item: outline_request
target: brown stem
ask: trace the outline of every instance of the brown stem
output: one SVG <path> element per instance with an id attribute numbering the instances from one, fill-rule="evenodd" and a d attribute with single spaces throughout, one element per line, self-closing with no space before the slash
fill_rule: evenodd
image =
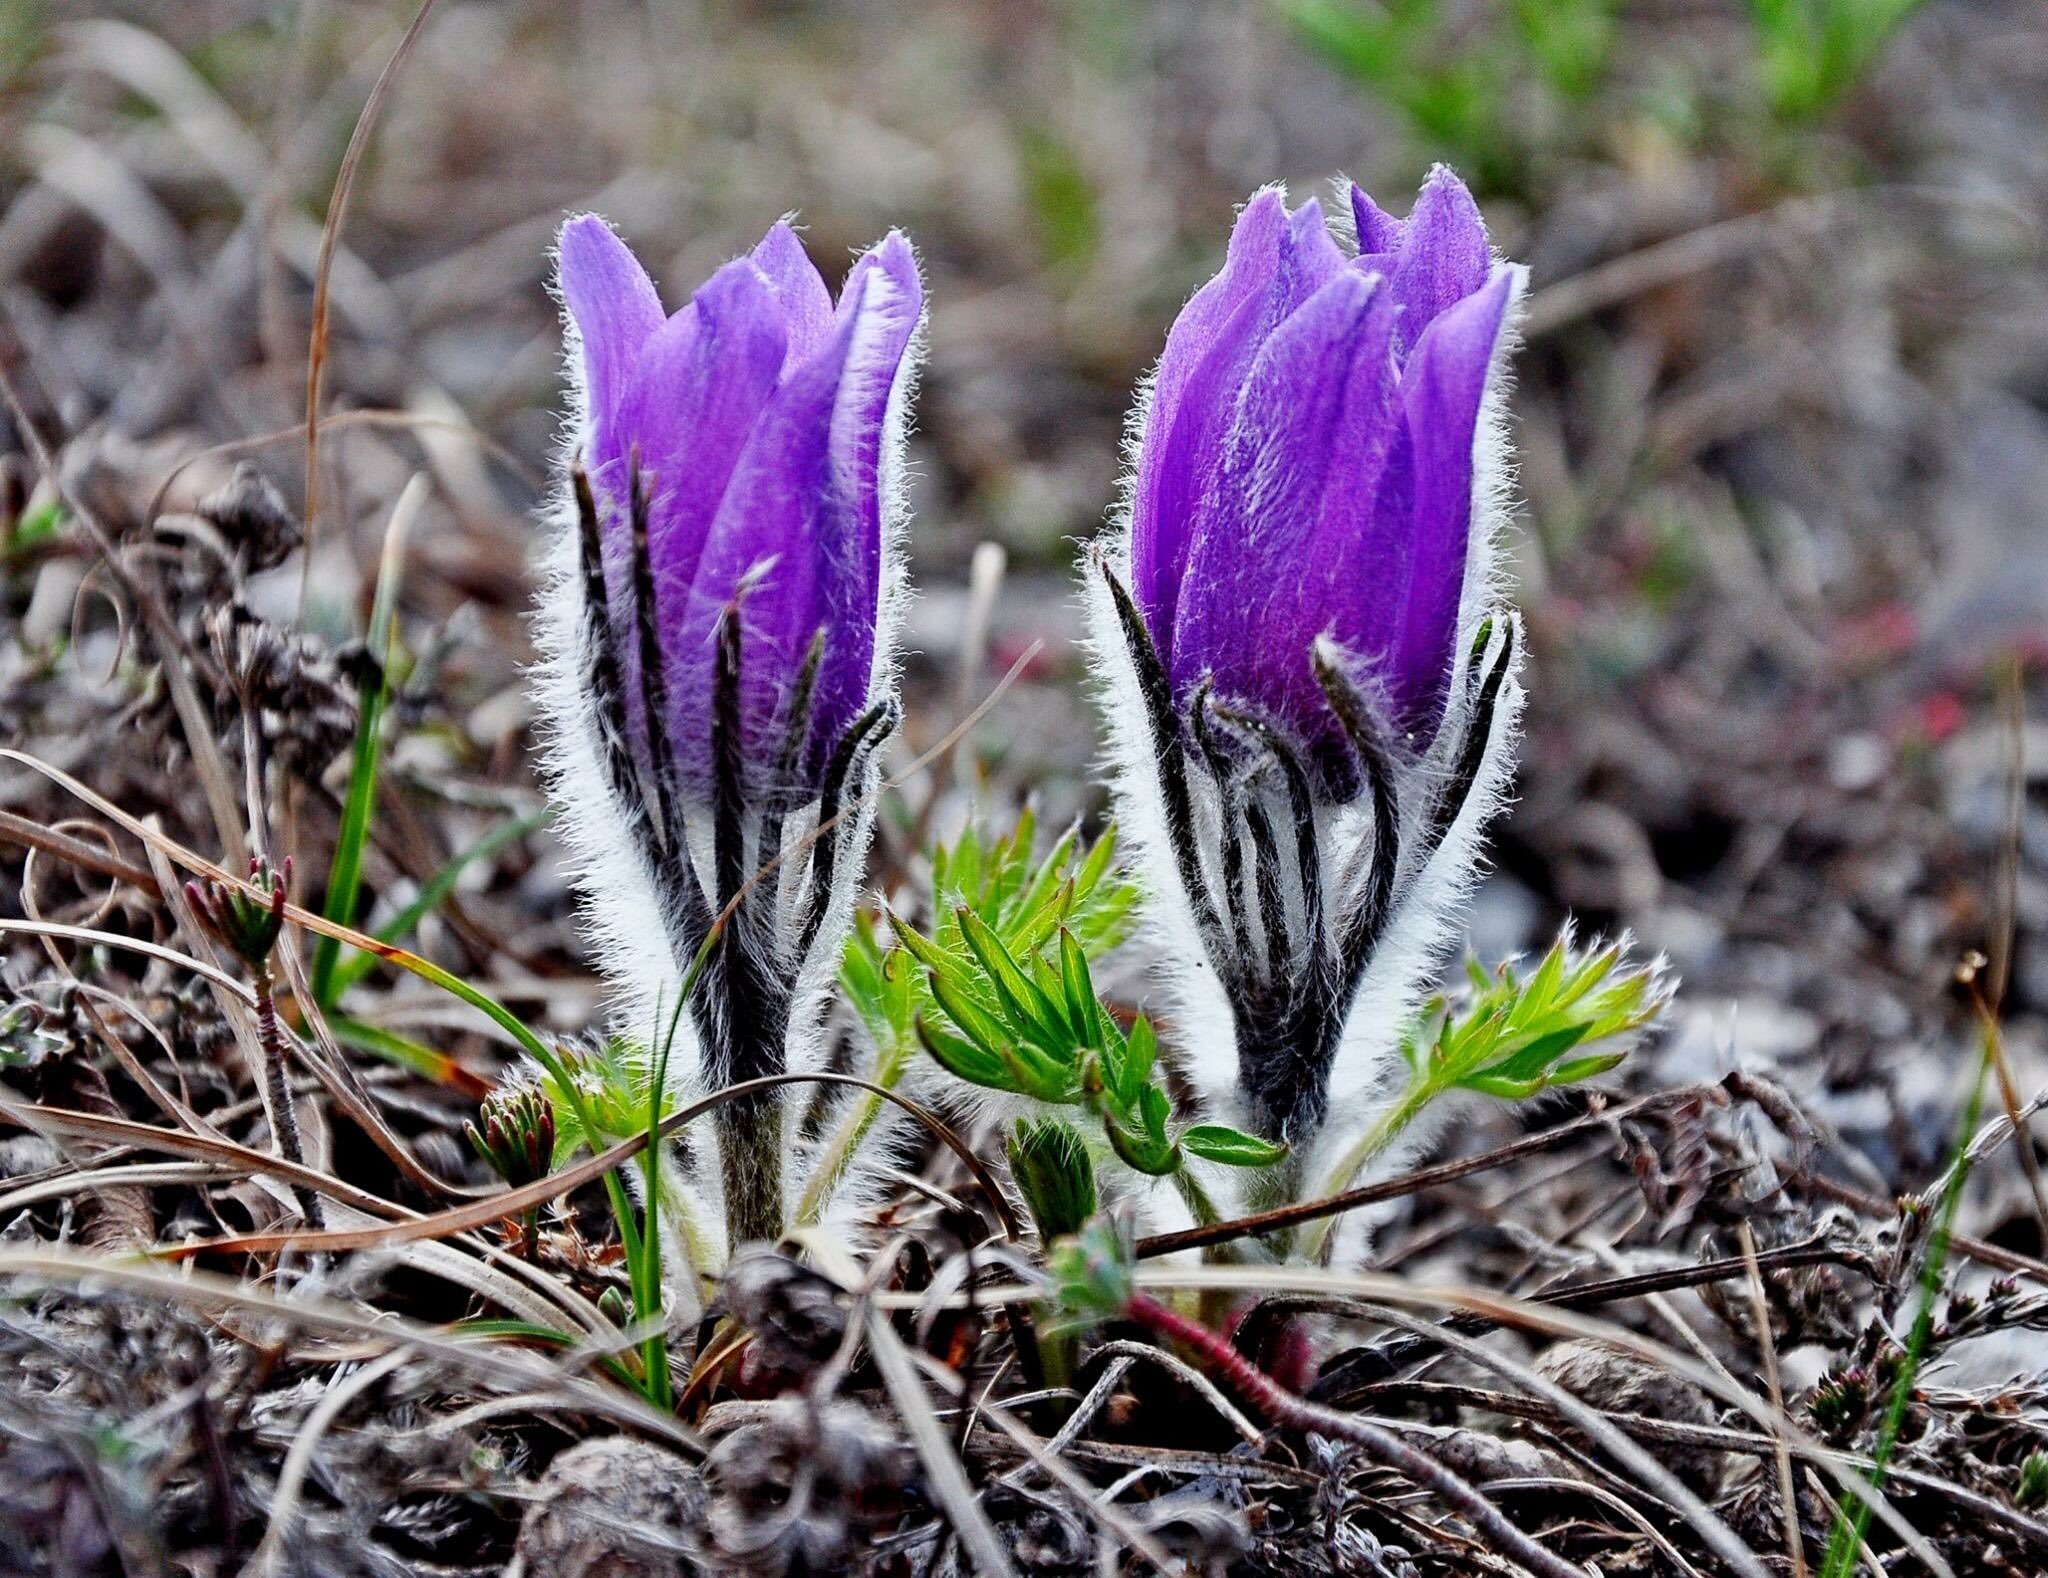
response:
<path id="1" fill-rule="evenodd" d="M 253 970 L 258 1032 L 275 1142 L 281 1157 L 294 1165 L 303 1166 L 303 1149 L 283 1051 L 283 1037 L 275 1006 L 272 978 L 267 962 Z M 324 1214 L 317 1194 L 305 1185 L 292 1186 L 306 1224 L 315 1231 L 324 1229 Z"/>
<path id="2" fill-rule="evenodd" d="M 1417 1484 L 1426 1487 L 1463 1515 L 1496 1551 L 1541 1578 L 1586 1578 L 1583 1570 L 1561 1559 L 1514 1525 L 1466 1480 L 1387 1430 L 1357 1416 L 1313 1404 L 1286 1389 L 1214 1331 L 1143 1294 L 1133 1294 L 1124 1313 L 1157 1334 L 1181 1345 L 1208 1363 L 1234 1391 L 1277 1424 L 1298 1433 L 1314 1433 L 1353 1444 Z"/>

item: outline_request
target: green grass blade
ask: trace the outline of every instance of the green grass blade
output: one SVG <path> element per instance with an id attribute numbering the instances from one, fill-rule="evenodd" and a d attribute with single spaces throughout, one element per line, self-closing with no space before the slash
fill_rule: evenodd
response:
<path id="1" fill-rule="evenodd" d="M 441 1084 L 473 1089 L 480 1095 L 489 1089 L 488 1083 L 463 1068 L 446 1054 L 383 1027 L 338 1014 L 329 1015 L 329 1025 L 338 1043 L 366 1052 Z"/>
<path id="2" fill-rule="evenodd" d="M 381 723 L 390 695 L 389 667 L 397 597 L 402 580 L 405 540 L 428 491 L 426 475 L 416 472 L 395 506 L 385 537 L 368 636 L 368 648 L 376 663 L 376 682 L 362 698 L 349 783 L 327 885 L 323 915 L 343 925 L 353 925 L 360 900 L 363 855 L 373 813 L 381 755 Z M 340 945 L 324 936 L 315 947 L 311 974 L 315 999 L 323 1009 L 333 1007 L 338 997 L 334 983 Z"/>
<path id="3" fill-rule="evenodd" d="M 546 825 L 554 814 L 551 807 L 499 823 L 435 874 L 409 904 L 373 933 L 382 941 L 402 943 L 422 921 L 449 897 L 466 868 L 479 861 L 489 859 L 524 837 Z M 357 954 L 340 963 L 331 973 L 330 994 L 335 1001 L 375 968 L 377 961 L 372 955 Z M 333 946 L 327 938 L 322 943 Z"/>
<path id="4" fill-rule="evenodd" d="M 585 1346 L 587 1340 L 572 1333 L 538 1323 L 513 1319 L 479 1319 L 457 1323 L 453 1329 L 461 1334 L 491 1341 L 528 1342 L 566 1352 L 580 1352 Z M 596 1357 L 597 1364 L 628 1389 L 638 1392 L 642 1390 L 638 1379 L 615 1355 L 603 1354 Z"/>
<path id="5" fill-rule="evenodd" d="M 1996 1055 L 1998 1028 L 1987 1014 L 1982 1031 L 1982 1052 L 1960 1126 L 1954 1154 L 1923 1263 L 1917 1308 L 1898 1375 L 1873 1452 L 1869 1478 L 1872 1489 L 1883 1490 L 1891 1457 L 1910 1411 L 1916 1379 L 1930 1343 L 1954 1222 L 1972 1167 L 1970 1144 L 1979 1124 L 1987 1075 Z M 1820 1571 L 1820 1578 L 1851 1578 L 1859 1564 L 1871 1511 L 1869 1502 L 1860 1499 L 1838 1512 Z"/>

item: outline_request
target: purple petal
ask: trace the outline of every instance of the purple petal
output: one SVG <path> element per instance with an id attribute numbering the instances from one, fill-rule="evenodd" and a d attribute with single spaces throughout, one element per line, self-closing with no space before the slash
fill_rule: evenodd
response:
<path id="1" fill-rule="evenodd" d="M 1385 452 L 1393 385 L 1390 348 L 1395 305 L 1385 287 L 1341 267 L 1336 275 L 1267 338 L 1248 377 L 1216 487 L 1200 512 L 1181 596 L 1173 677 L 1183 698 L 1208 672 L 1220 697 L 1253 703 L 1328 762 L 1342 763 L 1343 749 L 1310 665 L 1313 642 L 1333 626 L 1337 604 L 1363 569 L 1356 553 L 1359 521 L 1366 517 Z"/>
<path id="2" fill-rule="evenodd" d="M 659 298 L 645 271 L 620 239 L 600 217 L 587 214 L 570 219 L 562 229 L 558 247 L 558 277 L 561 294 L 580 339 L 590 420 L 597 424 L 610 413 L 625 386 L 642 346 L 662 325 L 664 317 Z"/>
<path id="3" fill-rule="evenodd" d="M 1483 219 L 1468 189 L 1446 165 L 1433 168 L 1404 227 L 1392 278 L 1396 299 L 1402 306 L 1400 336 L 1403 347 L 1414 347 L 1436 316 L 1485 286 L 1491 270 L 1491 254 Z"/>
<path id="4" fill-rule="evenodd" d="M 832 326 L 834 312 L 831 294 L 795 231 L 786 221 L 773 225 L 751 254 L 754 263 L 774 286 L 788 331 L 787 366 L 792 367 L 816 354 L 823 346 Z"/>
<path id="5" fill-rule="evenodd" d="M 1195 510 L 1208 493 L 1221 458 L 1223 441 L 1251 362 L 1276 327 L 1333 278 L 1345 272 L 1346 264 L 1313 200 L 1287 215 L 1276 188 L 1256 195 L 1239 220 L 1224 271 L 1183 312 L 1169 343 L 1157 380 L 1142 446 L 1133 505 L 1133 591 L 1163 661 L 1174 668 L 1180 592 Z M 1176 353 L 1185 348 L 1193 364 L 1185 367 Z"/>
<path id="6" fill-rule="evenodd" d="M 1443 311 L 1421 336 L 1403 373 L 1401 395 L 1412 468 L 1410 527 L 1414 548 L 1407 606 L 1399 639 L 1391 646 L 1384 676 L 1399 725 L 1425 746 L 1441 716 L 1452 666 L 1468 554 L 1474 487 L 1474 452 L 1481 404 L 1514 283 L 1513 270 L 1502 267 L 1482 289 Z"/>
<path id="7" fill-rule="evenodd" d="M 1394 253 L 1398 249 L 1404 227 L 1402 222 L 1385 213 L 1363 189 L 1353 183 L 1350 189 L 1350 202 L 1354 220 L 1359 256 L 1363 258 Z"/>
<path id="8" fill-rule="evenodd" d="M 847 510 L 830 515 L 820 544 L 835 566 L 826 584 L 832 603 L 832 620 L 815 696 L 813 748 L 822 755 L 868 704 L 882 569 L 882 468 L 892 399 L 907 385 L 910 349 L 924 310 L 923 286 L 914 251 L 902 233 L 893 231 L 855 263 L 842 290 L 839 314 L 854 336 L 833 420 L 831 440 L 833 474 L 847 490 Z"/>
<path id="9" fill-rule="evenodd" d="M 1346 267 L 1346 258 L 1331 234 L 1319 200 L 1309 199 L 1290 216 L 1274 287 L 1279 299 L 1276 319 L 1294 310 Z"/>
<path id="10" fill-rule="evenodd" d="M 880 584 L 882 533 L 879 463 L 890 397 L 902 374 L 922 304 L 914 262 L 907 243 L 893 235 L 857 264 L 844 291 L 834 332 L 822 351 L 792 371 L 763 412 L 732 477 L 697 568 L 679 654 L 684 695 L 710 695 L 712 635 L 721 609 L 740 594 L 742 706 L 746 758 L 757 763 L 776 760 L 789 690 L 817 632 L 825 632 L 826 649 L 814 696 L 807 772 L 814 776 L 845 728 L 868 702 Z"/>
<path id="11" fill-rule="evenodd" d="M 1186 550 L 1190 510 L 1199 490 L 1198 479 L 1227 420 L 1237 349 L 1255 326 L 1253 304 L 1262 295 L 1277 265 L 1287 217 L 1281 190 L 1267 187 L 1254 195 L 1236 220 L 1223 269 L 1194 295 L 1176 318 L 1154 377 L 1140 442 L 1131 531 L 1133 593 L 1164 658 L 1171 650 L 1173 612 Z"/>
<path id="12" fill-rule="evenodd" d="M 629 502 L 632 457 L 637 453 L 648 512 L 649 556 L 657 629 L 665 653 L 687 621 L 685 605 L 707 532 L 750 431 L 775 387 L 786 343 L 779 309 L 770 283 L 749 260 L 726 264 L 647 340 L 613 414 L 598 425 L 590 463 L 604 518 L 608 591 L 617 617 L 629 726 L 635 739 L 644 739 L 639 638 L 629 613 L 637 607 L 632 583 Z M 703 743 L 701 728 L 693 741 L 672 725 L 675 749 L 686 751 Z M 672 666 L 665 678 L 673 700 L 678 681 Z"/>

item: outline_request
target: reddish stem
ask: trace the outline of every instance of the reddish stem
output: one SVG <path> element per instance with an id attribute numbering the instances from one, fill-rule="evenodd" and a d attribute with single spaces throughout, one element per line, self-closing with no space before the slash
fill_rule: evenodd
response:
<path id="1" fill-rule="evenodd" d="M 1586 1578 L 1583 1570 L 1562 1560 L 1513 1524 L 1469 1482 L 1387 1430 L 1357 1416 L 1315 1404 L 1291 1392 L 1214 1331 L 1144 1294 L 1134 1294 L 1125 1307 L 1125 1315 L 1202 1359 L 1225 1384 L 1281 1428 L 1347 1441 L 1432 1492 L 1463 1515 L 1497 1552 L 1542 1578 Z"/>

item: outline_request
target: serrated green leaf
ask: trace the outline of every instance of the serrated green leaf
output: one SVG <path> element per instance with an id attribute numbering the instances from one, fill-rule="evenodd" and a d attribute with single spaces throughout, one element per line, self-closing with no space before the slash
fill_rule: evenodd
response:
<path id="1" fill-rule="evenodd" d="M 1286 1157 L 1290 1148 L 1284 1144 L 1276 1144 L 1222 1125 L 1200 1123 L 1183 1130 L 1179 1136 L 1179 1144 L 1189 1153 L 1206 1160 L 1234 1167 L 1261 1167 L 1273 1165 Z"/>

